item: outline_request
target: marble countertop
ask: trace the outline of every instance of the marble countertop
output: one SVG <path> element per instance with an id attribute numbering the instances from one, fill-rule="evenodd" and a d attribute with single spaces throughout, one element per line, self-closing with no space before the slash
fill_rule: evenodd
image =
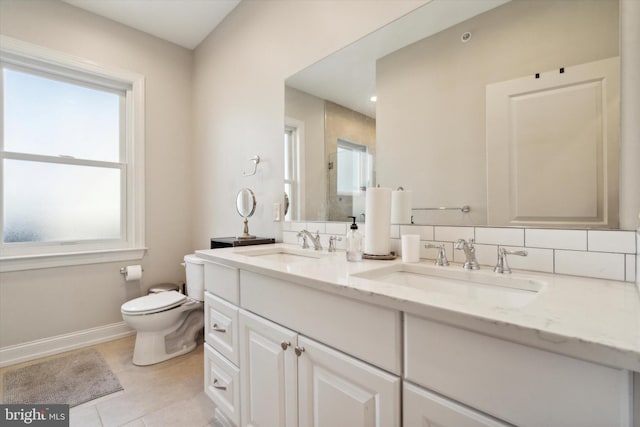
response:
<path id="1" fill-rule="evenodd" d="M 384 261 L 364 260 L 360 262 L 347 262 L 344 251 L 316 253 L 311 249 L 302 250 L 291 244 L 278 244 L 195 251 L 203 259 L 251 271 L 362 301 L 402 311 L 488 335 L 610 366 L 640 372 L 640 294 L 633 283 L 514 270 L 512 275 L 500 275 L 487 268 L 475 271 L 465 271 L 459 263 L 437 268 L 429 259 L 410 265 L 437 274 L 443 271 L 447 274 L 487 283 L 509 280 L 534 282 L 542 284 L 540 291 L 529 302 L 512 304 L 502 299 L 480 298 L 473 293 L 454 295 L 399 282 L 391 283 L 365 277 L 370 271 L 381 268 L 400 268 L 401 260 Z M 266 251 L 280 250 L 307 255 L 311 258 L 290 257 L 297 260 L 288 260 L 284 257 L 254 256 L 259 250 Z M 435 277 L 433 282 L 443 281 Z"/>

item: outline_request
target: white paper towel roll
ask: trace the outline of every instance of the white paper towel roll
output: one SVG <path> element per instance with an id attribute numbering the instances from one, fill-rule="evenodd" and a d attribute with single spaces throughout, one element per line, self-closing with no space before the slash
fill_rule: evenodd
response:
<path id="1" fill-rule="evenodd" d="M 141 279 L 142 273 L 142 269 L 141 265 L 133 265 L 131 266 L 127 266 L 125 269 L 125 281 L 132 281 Z"/>
<path id="2" fill-rule="evenodd" d="M 396 190 L 398 191 L 392 191 L 391 202 L 391 224 L 411 224 L 412 195 L 412 191 Z"/>
<path id="3" fill-rule="evenodd" d="M 373 187 L 367 189 L 366 193 L 365 210 L 365 220 L 364 253 L 370 255 L 389 255 L 390 251 L 390 232 L 391 200 L 391 189 L 387 188 Z"/>

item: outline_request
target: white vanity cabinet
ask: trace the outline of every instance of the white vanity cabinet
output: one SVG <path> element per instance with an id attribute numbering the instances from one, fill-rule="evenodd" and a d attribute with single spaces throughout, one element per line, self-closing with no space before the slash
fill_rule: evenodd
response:
<path id="1" fill-rule="evenodd" d="M 400 426 L 400 379 L 379 369 L 248 312 L 240 311 L 241 426 L 306 427 L 349 427 Z"/>
<path id="2" fill-rule="evenodd" d="M 639 397 L 634 394 L 633 374 L 628 370 L 610 367 L 476 332 L 472 324 L 465 329 L 428 318 L 427 313 L 411 314 L 416 306 L 408 306 L 406 313 L 379 303 L 381 299 L 348 298 L 349 289 L 337 282 L 335 289 L 324 289 L 332 283 L 315 283 L 310 279 L 279 271 L 259 270 L 250 266 L 237 268 L 205 261 L 206 309 L 205 388 L 221 413 L 235 426 L 312 427 L 426 427 L 635 427 L 633 411 L 640 407 Z M 557 341 L 559 349 L 565 342 Z"/>
<path id="3" fill-rule="evenodd" d="M 205 261 L 205 391 L 228 421 L 238 426 L 309 427 L 400 427 L 401 419 L 401 313 L 310 289 L 282 280 Z M 395 375 L 361 360 L 367 358 L 383 368 L 396 371 Z M 359 355 L 354 357 L 346 352 Z"/>

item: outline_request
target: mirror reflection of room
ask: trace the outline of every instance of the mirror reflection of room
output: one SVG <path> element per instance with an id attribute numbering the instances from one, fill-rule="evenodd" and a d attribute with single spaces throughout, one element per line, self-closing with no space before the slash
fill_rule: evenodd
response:
<path id="1" fill-rule="evenodd" d="M 333 109 L 339 108 L 372 124 L 375 184 L 395 188 L 401 186 L 414 192 L 414 208 L 471 205 L 471 212 L 418 210 L 413 213 L 417 224 L 476 225 L 582 226 L 616 228 L 618 215 L 617 158 L 619 131 L 619 91 L 616 85 L 594 88 L 590 94 L 592 100 L 606 92 L 611 98 L 596 100 L 605 111 L 594 105 L 593 119 L 607 125 L 593 131 L 585 140 L 595 155 L 579 160 L 584 163 L 577 169 L 588 173 L 572 187 L 562 168 L 554 168 L 546 174 L 564 185 L 565 192 L 582 195 L 578 199 L 585 209 L 566 209 L 575 216 L 567 219 L 552 210 L 544 209 L 522 213 L 523 207 L 555 204 L 543 194 L 519 206 L 506 206 L 514 213 L 506 219 L 490 214 L 496 202 L 490 174 L 497 168 L 504 168 L 510 186 L 506 191 L 507 200 L 534 194 L 529 189 L 550 184 L 517 177 L 517 173 L 536 169 L 529 163 L 497 163 L 498 155 L 488 158 L 491 147 L 487 138 L 487 87 L 492 84 L 541 75 L 543 80 L 563 68 L 567 77 L 575 67 L 619 56 L 619 19 L 618 2 L 614 0 L 590 1 L 553 0 L 538 2 L 513 0 L 452 26 L 377 59 L 374 69 L 375 84 L 365 95 L 378 95 L 373 113 L 357 104 L 336 106 L 333 98 L 325 96 L 318 86 L 302 87 L 300 77 L 322 65 L 322 61 L 289 78 L 285 90 L 285 119 L 303 122 L 305 167 L 299 181 L 300 191 L 314 196 L 298 199 L 304 204 L 288 219 L 341 221 L 346 211 L 358 216 L 348 195 L 341 199 L 332 173 L 320 169 L 330 166 L 337 139 L 359 140 L 330 129 Z M 348 78 L 350 70 L 339 70 L 335 73 Z M 340 84 L 334 74 L 331 87 Z M 556 154 L 553 148 L 545 158 L 551 158 Z"/>

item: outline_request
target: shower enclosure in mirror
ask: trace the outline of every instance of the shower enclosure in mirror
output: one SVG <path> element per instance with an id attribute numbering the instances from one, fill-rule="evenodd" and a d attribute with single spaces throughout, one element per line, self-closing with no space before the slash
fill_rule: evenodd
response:
<path id="1" fill-rule="evenodd" d="M 450 225 L 518 225 L 556 227 L 617 227 L 617 166 L 619 90 L 606 79 L 577 96 L 549 96 L 545 102 L 569 102 L 566 107 L 551 103 L 556 111 L 577 112 L 585 104 L 571 106 L 579 99 L 585 99 L 594 107 L 577 115 L 579 121 L 588 116 L 599 123 L 595 128 L 574 126 L 565 132 L 587 132 L 585 149 L 594 153 L 581 157 L 581 166 L 567 169 L 569 175 L 562 176 L 563 168 L 544 169 L 546 159 L 557 161 L 560 141 L 546 140 L 526 148 L 536 156 L 519 156 L 526 147 L 511 140 L 499 156 L 491 155 L 494 146 L 487 139 L 487 91 L 489 86 L 522 78 L 544 81 L 560 73 L 569 80 L 580 66 L 611 58 L 619 61 L 619 0 L 550 0 L 538 1 L 514 0 L 433 0 L 408 15 L 287 79 L 285 90 L 285 123 L 296 122 L 301 148 L 297 153 L 300 165 L 296 191 L 291 187 L 290 202 L 299 206 L 287 219 L 344 221 L 344 211 L 358 215 L 350 196 L 340 195 L 337 176 L 329 168 L 336 158 L 339 139 L 366 145 L 373 157 L 372 182 L 387 187 L 413 190 L 413 208 L 471 205 L 471 211 L 414 210 L 415 223 Z M 547 188 L 550 182 L 561 182 L 566 192 L 582 191 L 582 197 L 572 197 L 587 205 L 598 221 L 565 221 L 561 218 L 539 218 L 518 223 L 487 214 L 494 209 L 490 186 L 494 168 L 506 168 L 508 198 L 513 199 L 528 195 L 538 187 L 535 175 L 524 179 L 516 174 L 539 170 Z M 540 197 L 519 206 L 540 204 L 551 205 L 556 202 Z M 352 135 L 353 128 L 366 129 L 366 138 Z M 567 206 L 563 211 L 581 214 L 580 206 Z M 336 114 L 354 119 L 353 123 L 343 119 L 337 127 Z M 520 132 L 524 135 L 538 135 L 533 129 Z M 506 156 L 506 164 L 495 163 L 502 155 Z M 535 159 L 533 163 L 508 162 L 515 157 L 519 162 Z M 571 156 L 559 162 L 578 161 Z M 544 129 L 548 125 L 541 121 L 538 126 Z M 525 188 L 514 185 L 526 181 Z M 377 102 L 370 101 L 372 95 L 377 95 Z M 361 52 L 362 45 L 369 56 Z"/>

